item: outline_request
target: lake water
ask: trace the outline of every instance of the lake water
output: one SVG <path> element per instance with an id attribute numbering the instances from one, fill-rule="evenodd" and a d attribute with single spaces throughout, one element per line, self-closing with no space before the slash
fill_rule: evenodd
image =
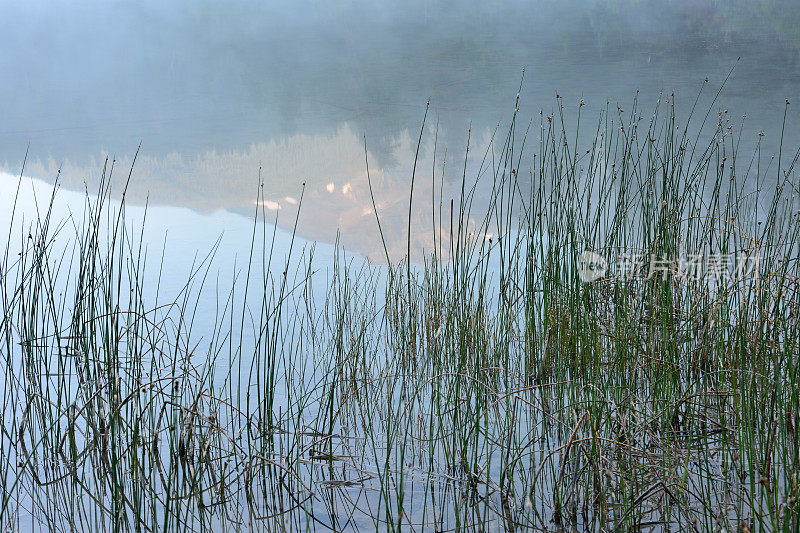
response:
<path id="1" fill-rule="evenodd" d="M 777 152 L 786 99 L 800 104 L 800 47 L 796 3 L 774 0 L 763 3 L 674 0 L 663 2 L 616 1 L 472 2 L 456 8 L 420 0 L 399 5 L 356 1 L 328 5 L 320 2 L 221 3 L 209 2 L 147 2 L 141 5 L 62 2 L 2 3 L 0 13 L 0 166 L 15 175 L 29 146 L 26 174 L 52 182 L 61 167 L 63 187 L 79 191 L 97 180 L 106 154 L 116 158 L 124 176 L 141 141 L 128 198 L 131 203 L 180 207 L 206 214 L 222 210 L 252 216 L 260 173 L 264 183 L 264 206 L 283 228 L 292 228 L 297 204 L 303 196 L 297 232 L 310 239 L 331 243 L 338 237 L 346 248 L 382 262 L 383 256 L 366 175 L 365 140 L 375 198 L 393 262 L 405 255 L 409 190 L 417 141 L 428 98 L 432 101 L 417 169 L 413 237 L 422 239 L 431 225 L 420 215 L 429 213 L 436 141 L 436 181 L 444 177 L 443 198 L 456 195 L 463 171 L 467 132 L 472 128 L 468 179 L 474 178 L 495 126 L 505 133 L 525 67 L 519 115 L 526 122 L 557 110 L 556 94 L 562 97 L 569 128 L 573 128 L 579 101 L 584 101 L 582 130 L 591 138 L 601 110 L 629 109 L 638 90 L 640 109 L 647 116 L 662 92 L 677 94 L 679 118 L 685 119 L 702 85 L 699 119 L 709 109 L 729 110 L 735 124 L 746 114 L 742 144 L 753 146 L 761 130 L 766 155 Z M 788 147 L 798 145 L 800 126 L 795 106 L 790 105 L 785 136 Z M 181 240 L 197 229 L 208 235 L 205 223 L 181 229 Z M 716 104 L 713 97 L 730 69 L 734 70 Z M 163 220 L 167 227 L 183 215 Z"/>
<path id="2" fill-rule="evenodd" d="M 568 340 L 581 339 L 595 315 L 581 317 L 554 280 L 530 282 L 526 265 L 552 257 L 548 230 L 563 226 L 584 197 L 572 196 L 561 211 L 556 199 L 534 196 L 551 221 L 532 233 L 541 254 L 513 235 L 513 217 L 498 213 L 516 200 L 491 198 L 507 132 L 515 131 L 515 148 L 533 121 L 515 176 L 521 191 L 547 115 L 563 115 L 569 139 L 589 150 L 602 112 L 618 123 L 674 104 L 681 124 L 693 110 L 693 132 L 709 114 L 708 141 L 720 116 L 741 132 L 742 169 L 758 144 L 770 177 L 786 169 L 800 143 L 800 11 L 795 0 L 642 0 L 476 1 L 454 5 L 416 0 L 396 4 L 361 1 L 139 2 L 0 2 L 0 239 L 9 238 L 3 268 L 5 347 L 13 346 L 0 391 L 4 398 L 3 479 L 20 508 L 0 506 L 2 522 L 42 525 L 49 513 L 72 520 L 67 504 L 92 511 L 94 492 L 113 499 L 97 487 L 33 484 L 39 467 L 25 449 L 25 423 L 31 447 L 50 432 L 74 432 L 76 403 L 102 407 L 82 410 L 77 425 L 87 454 L 51 456 L 54 476 L 75 468 L 91 477 L 106 454 L 105 430 L 88 431 L 115 404 L 119 420 L 142 420 L 145 433 L 118 431 L 116 445 L 126 453 L 141 443 L 142 456 L 169 462 L 180 489 L 188 487 L 183 443 L 205 433 L 221 440 L 208 475 L 232 480 L 234 497 L 227 506 L 242 517 L 284 511 L 282 496 L 308 495 L 307 514 L 288 510 L 288 520 L 314 519 L 337 529 L 378 527 L 382 502 L 408 502 L 397 519 L 441 527 L 483 508 L 498 529 L 507 494 L 501 485 L 507 468 L 520 493 L 509 508 L 548 528 L 562 475 L 576 480 L 588 466 L 571 446 L 602 434 L 606 448 L 680 442 L 679 409 L 695 386 L 714 401 L 692 407 L 720 428 L 721 456 L 711 432 L 699 448 L 713 458 L 672 476 L 645 451 L 654 487 L 672 488 L 700 480 L 704 506 L 723 507 L 719 478 L 703 470 L 739 460 L 739 442 L 728 442 L 724 419 L 736 404 L 692 378 L 685 397 L 673 397 L 675 415 L 659 434 L 649 396 L 660 382 L 635 364 L 644 350 L 613 361 L 604 341 L 614 307 L 597 307 L 596 345 L 579 354 Z M 426 275 L 392 286 L 395 271 L 362 263 L 399 263 L 410 252 L 415 262 L 445 241 L 451 199 L 458 210 L 463 178 L 474 192 L 465 240 L 476 247 L 451 264 L 405 272 Z M 105 166 L 114 166 L 111 206 L 99 217 L 98 249 L 80 247 L 91 240 L 86 205 L 95 205 Z M 675 323 L 699 330 L 670 364 L 705 361 L 706 323 L 674 313 Z M 241 490 L 261 464 L 292 472 L 295 485 L 265 485 L 253 500 Z M 662 343 L 642 300 L 631 299 L 631 336 Z M 129 172 L 120 262 L 102 263 L 114 225 Z M 743 194 L 739 221 L 758 229 L 769 200 Z M 606 389 L 571 381 L 589 360 L 608 364 Z M 173 478 L 150 466 L 153 522 L 163 510 L 152 496 L 169 493 Z M 60 187 L 47 240 L 39 231 L 56 181 Z M 100 266 L 89 284 L 77 273 L 85 249 Z M 622 496 L 660 510 L 662 497 L 648 489 Z M 613 413 L 596 429 L 592 417 L 571 407 L 602 404 L 591 416 Z M 85 316 L 78 290 L 100 297 Z M 595 472 L 624 479 L 613 459 Z M 630 219 L 618 233 L 639 239 L 638 222 Z M 486 205 L 495 205 L 495 225 L 480 226 Z M 774 402 L 768 421 L 797 404 Z M 690 465 L 689 456 L 667 455 L 664 464 Z M 765 452 L 755 446 L 743 463 L 750 468 Z M 120 335 L 123 344 L 106 344 L 106 326 Z M 559 148 L 558 170 L 568 169 L 569 152 Z M 577 481 L 565 502 L 584 498 Z M 788 431 L 779 435 L 778 449 L 790 450 Z M 191 506 L 187 525 L 207 515 Z M 39 270 L 37 250 L 46 250 L 47 268 Z M 626 485 L 607 485 L 611 502 Z M 48 396 L 34 394 L 20 383 L 37 384 Z M 583 175 L 609 172 L 601 162 Z M 141 481 L 125 477 L 123 493 Z M 717 151 L 705 167 L 714 176 Z M 550 320 L 565 331 L 551 337 Z M 644 399 L 630 401 L 629 386 Z"/>

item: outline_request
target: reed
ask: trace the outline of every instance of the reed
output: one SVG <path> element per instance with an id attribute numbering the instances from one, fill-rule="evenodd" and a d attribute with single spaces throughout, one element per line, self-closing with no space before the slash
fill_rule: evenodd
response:
<path id="1" fill-rule="evenodd" d="M 8 235 L 0 279 L 3 391 L 1 523 L 11 529 L 147 531 L 173 529 L 211 530 L 400 529 L 456 530 L 577 528 L 795 531 L 800 525 L 798 462 L 799 245 L 798 152 L 771 160 L 759 148 L 742 154 L 743 132 L 723 111 L 680 122 L 673 95 L 661 95 L 651 112 L 607 106 L 592 125 L 588 143 L 581 101 L 574 129 L 568 126 L 560 98 L 555 112 L 521 123 L 519 97 L 505 135 L 495 135 L 483 153 L 479 178 L 464 177 L 453 203 L 433 186 L 430 211 L 434 248 L 421 265 L 404 261 L 376 268 L 338 250 L 331 265 L 316 270 L 313 248 L 276 251 L 275 228 L 256 213 L 248 260 L 228 277 L 214 269 L 216 247 L 198 258 L 179 294 L 163 295 L 160 270 L 142 244 L 142 228 L 127 221 L 125 203 L 110 200 L 114 163 L 109 161 L 96 194 L 86 196 L 85 211 L 65 221 L 52 218 L 58 188 L 38 215 Z M 610 261 L 606 275 L 588 282 L 581 277 L 587 251 Z M 488 210 L 475 211 L 477 179 L 490 181 Z M 729 258 L 750 258 L 750 268 L 726 276 Z M 195 329 L 199 316 L 215 317 L 210 332 Z M 442 179 L 445 158 L 437 154 L 432 180 Z M 209 290 L 215 294 L 215 308 L 200 305 Z M 693 275 L 699 257 L 706 275 Z"/>

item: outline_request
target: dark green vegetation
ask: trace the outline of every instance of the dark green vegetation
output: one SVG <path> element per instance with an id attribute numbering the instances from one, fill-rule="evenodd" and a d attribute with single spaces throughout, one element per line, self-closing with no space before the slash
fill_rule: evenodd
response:
<path id="1" fill-rule="evenodd" d="M 676 119 L 673 98 L 663 98 L 646 118 L 637 107 L 608 109 L 594 124 L 594 143 L 576 147 L 578 136 L 559 113 L 519 126 L 516 112 L 506 135 L 497 135 L 485 154 L 480 180 L 492 184 L 490 211 L 473 227 L 469 223 L 475 181 L 466 178 L 454 203 L 435 197 L 433 212 L 408 214 L 429 217 L 436 250 L 424 264 L 372 268 L 341 255 L 323 272 L 314 273 L 311 250 L 272 250 L 272 229 L 255 224 L 251 257 L 229 290 L 202 260 L 180 294 L 157 297 L 158 277 L 145 277 L 145 257 L 136 228 L 125 224 L 125 210 L 108 201 L 107 179 L 82 216 L 65 225 L 45 214 L 10 239 L 2 269 L 3 434 L 0 438 L 3 525 L 64 530 L 205 530 L 449 529 L 602 528 L 606 530 L 681 529 L 796 530 L 800 524 L 798 468 L 798 239 L 797 154 L 740 153 L 741 135 L 724 112 L 703 114 L 694 130 Z M 612 259 L 630 253 L 671 260 L 686 255 L 744 254 L 761 259 L 756 270 L 728 278 L 683 276 L 669 269 L 645 276 L 626 276 L 613 265 L 608 277 L 586 284 L 578 278 L 578 257 L 586 249 Z M 216 308 L 199 308 L 202 290 L 217 291 Z M 192 329 L 198 316 L 216 316 L 211 332 Z M 437 179 L 439 169 L 416 169 L 415 180 Z"/>

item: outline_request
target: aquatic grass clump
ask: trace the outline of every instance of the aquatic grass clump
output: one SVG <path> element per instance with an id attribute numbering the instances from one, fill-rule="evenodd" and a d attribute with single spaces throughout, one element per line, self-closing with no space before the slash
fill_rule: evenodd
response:
<path id="1" fill-rule="evenodd" d="M 275 248 L 276 232 L 262 212 L 255 218 L 248 261 L 227 278 L 214 274 L 215 249 L 197 261 L 180 293 L 165 297 L 139 227 L 127 220 L 125 204 L 110 201 L 111 165 L 96 196 L 87 196 L 85 212 L 66 221 L 53 221 L 50 210 L 11 233 L 2 265 L 3 461 L 1 522 L 12 528 L 148 530 L 465 529 L 579 529 L 793 530 L 798 527 L 798 283 L 799 214 L 797 152 L 768 157 L 759 148 L 744 154 L 746 139 L 721 109 L 714 120 L 679 122 L 673 95 L 660 97 L 651 113 L 607 106 L 584 143 L 581 101 L 573 131 L 558 99 L 556 112 L 523 124 L 518 100 L 506 134 L 496 134 L 477 157 L 481 162 L 476 179 L 467 177 L 467 162 L 455 197 L 445 197 L 441 167 L 430 168 L 433 248 L 421 265 L 405 261 L 375 268 L 339 250 L 324 270 L 315 265 L 314 249 Z M 212 316 L 210 331 L 197 331 L 198 318 Z M 587 257 L 598 267 L 587 278 Z M 416 217 L 413 190 L 408 215 Z M 216 306 L 203 308 L 210 291 Z"/>

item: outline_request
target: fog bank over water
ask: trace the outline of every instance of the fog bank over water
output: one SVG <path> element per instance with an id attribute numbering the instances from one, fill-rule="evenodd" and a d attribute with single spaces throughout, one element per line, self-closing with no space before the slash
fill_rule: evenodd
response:
<path id="1" fill-rule="evenodd" d="M 574 120 L 578 102 L 584 100 L 585 133 L 592 136 L 596 118 L 609 101 L 627 108 L 637 92 L 645 114 L 664 93 L 677 92 L 679 112 L 687 114 L 706 77 L 710 79 L 698 106 L 705 112 L 725 75 L 737 65 L 715 108 L 728 109 L 734 121 L 746 113 L 743 141 L 752 144 L 763 129 L 766 153 L 776 152 L 786 99 L 800 103 L 800 41 L 797 3 L 776 1 L 570 1 L 564 2 L 476 2 L 454 7 L 420 0 L 398 4 L 359 2 L 243 2 L 102 3 L 25 3 L 0 5 L 0 98 L 4 103 L 0 123 L 0 165 L 15 173 L 30 143 L 28 173 L 51 181 L 60 167 L 65 187 L 79 189 L 96 178 L 106 153 L 128 165 L 141 141 L 130 197 L 133 202 L 177 205 L 201 211 L 253 212 L 260 167 L 266 198 L 286 225 L 306 182 L 301 233 L 330 243 L 341 229 L 343 241 L 372 254 L 378 244 L 366 179 L 364 135 L 378 203 L 398 243 L 404 242 L 405 215 L 415 145 L 427 98 L 431 99 L 427 136 L 420 160 L 429 187 L 433 161 L 433 131 L 438 122 L 437 155 L 440 163 L 447 149 L 446 188 L 455 187 L 462 174 L 467 132 L 471 126 L 476 160 L 468 163 L 474 171 L 498 122 L 503 130 L 512 114 L 523 65 L 526 69 L 519 116 L 526 122 L 556 108 L 555 94 L 561 95 L 568 120 Z M 800 125 L 794 105 L 790 107 L 785 139 L 791 149 L 800 142 Z M 420 189 L 420 211 L 425 213 L 427 193 Z"/>

